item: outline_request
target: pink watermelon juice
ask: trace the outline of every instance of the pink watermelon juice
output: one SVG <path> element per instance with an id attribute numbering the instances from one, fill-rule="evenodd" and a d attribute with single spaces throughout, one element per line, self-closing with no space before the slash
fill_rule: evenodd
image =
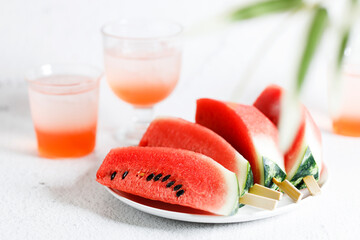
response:
<path id="1" fill-rule="evenodd" d="M 302 118 L 299 129 L 293 142 L 288 150 L 286 150 L 284 157 L 285 169 L 287 174 L 287 178 L 292 184 L 298 188 L 304 188 L 305 186 L 302 180 L 304 176 L 313 175 L 316 180 L 319 179 L 323 164 L 322 155 L 321 133 L 307 109 L 302 105 Z M 279 124 L 278 120 L 280 115 L 284 93 L 284 89 L 275 85 L 269 85 L 259 96 L 253 105 L 256 107 L 263 113 L 277 126 Z"/>
<path id="2" fill-rule="evenodd" d="M 40 128 L 35 128 L 38 144 L 38 150 L 40 155 L 46 157 L 52 157 L 56 156 L 67 157 L 78 157 L 83 156 L 89 153 L 93 150 L 95 146 L 96 132 L 96 123 L 94 125 L 80 130 L 76 129 L 71 131 L 50 131 L 44 130 L 44 131 Z"/>
<path id="3" fill-rule="evenodd" d="M 220 215 L 232 215 L 238 210 L 239 196 L 238 182 L 236 175 L 205 155 L 181 149 L 177 149 L 157 147 L 126 147 L 113 149 L 109 152 L 96 174 L 96 178 L 98 182 L 111 188 L 153 200 L 161 201 L 172 204 L 176 204 L 206 211 Z"/>
<path id="4" fill-rule="evenodd" d="M 286 176 L 283 165 L 283 157 L 279 150 L 277 143 L 278 137 L 276 128 L 271 121 L 266 118 L 261 112 L 254 107 L 240 104 L 224 102 L 211 99 L 197 99 L 196 122 L 212 130 L 221 136 L 227 141 L 243 156 L 248 160 L 253 171 L 254 178 L 254 182 L 271 188 L 278 188 L 272 181 L 273 177 L 282 182 Z"/>
<path id="5" fill-rule="evenodd" d="M 353 116 L 348 117 L 346 116 L 342 116 L 333 120 L 333 129 L 335 133 L 347 136 L 359 137 L 360 135 L 360 116 L 359 118 L 351 117 Z"/>
<path id="6" fill-rule="evenodd" d="M 209 129 L 198 124 L 194 123 L 178 118 L 166 117 L 168 118 L 160 118 L 156 119 L 151 123 L 140 142 L 138 146 L 157 147 L 166 147 L 189 150 L 203 154 L 213 159 L 229 170 L 237 174 L 239 184 L 240 196 L 246 193 L 253 184 L 253 176 L 249 162 L 241 155 L 227 142 L 217 134 Z"/>
<path id="7" fill-rule="evenodd" d="M 179 79 L 181 63 L 181 52 L 174 50 L 164 50 L 159 53 L 146 53 L 139 54 L 129 53 L 125 54 L 115 48 L 116 49 L 106 49 L 104 53 L 105 59 L 105 65 L 107 80 L 111 88 L 116 95 L 123 100 L 131 104 L 142 107 L 151 106 L 165 99 L 174 89 Z"/>

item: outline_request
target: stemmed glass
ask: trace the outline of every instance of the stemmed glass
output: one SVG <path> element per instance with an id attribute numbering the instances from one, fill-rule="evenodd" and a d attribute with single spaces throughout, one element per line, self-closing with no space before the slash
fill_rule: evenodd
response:
<path id="1" fill-rule="evenodd" d="M 125 131 L 118 131 L 116 137 L 130 144 L 137 144 L 152 119 L 154 105 L 168 97 L 175 87 L 179 79 L 181 64 L 181 50 L 180 37 L 182 30 L 181 25 L 173 22 L 161 20 L 137 19 L 131 20 L 123 20 L 103 25 L 102 29 L 104 52 L 105 71 L 108 84 L 112 90 L 119 98 L 128 103 L 133 105 L 134 109 L 134 115 L 132 125 Z"/>

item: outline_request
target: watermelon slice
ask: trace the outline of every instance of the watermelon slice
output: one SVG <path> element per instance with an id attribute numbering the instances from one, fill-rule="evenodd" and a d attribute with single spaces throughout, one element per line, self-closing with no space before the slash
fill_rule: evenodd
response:
<path id="1" fill-rule="evenodd" d="M 254 178 L 254 182 L 263 185 L 267 187 L 276 189 L 277 187 L 271 179 L 275 178 L 279 181 L 283 181 L 286 177 L 283 164 L 283 157 L 277 145 L 277 130 L 273 123 L 269 120 L 258 110 L 255 107 L 233 103 L 224 102 L 211 99 L 197 99 L 196 122 L 212 130 L 221 136 L 226 140 L 243 156 L 248 160 L 253 171 Z"/>
<path id="2" fill-rule="evenodd" d="M 204 155 L 186 150 L 157 147 L 127 147 L 112 149 L 105 158 L 96 175 L 98 182 L 111 188 L 150 199 L 161 201 L 168 203 L 181 205 L 210 212 L 219 215 L 230 215 L 235 213 L 238 209 L 239 197 L 238 183 L 236 174 L 226 169 L 221 165 L 210 158 Z"/>
<path id="3" fill-rule="evenodd" d="M 287 173 L 287 179 L 295 186 L 300 189 L 306 187 L 302 179 L 306 176 L 313 175 L 316 180 L 319 180 L 319 175 L 322 169 L 322 152 L 321 135 L 320 131 L 316 125 L 307 109 L 303 105 L 301 106 L 302 112 L 302 116 L 300 125 L 295 138 L 289 149 L 286 150 L 284 158 L 285 165 L 285 169 Z M 279 126 L 279 119 L 283 98 L 285 91 L 280 87 L 276 85 L 269 85 L 259 96 L 253 105 L 256 107 L 265 115 L 277 126 Z"/>
<path id="4" fill-rule="evenodd" d="M 138 146 L 162 147 L 166 147 L 184 149 L 200 153 L 205 155 L 213 159 L 229 170 L 237 174 L 239 184 L 240 196 L 243 196 L 253 184 L 253 176 L 249 162 L 241 155 L 227 142 L 220 136 L 209 129 L 198 124 L 194 123 L 178 118 L 160 118 L 153 120 L 140 142 Z"/>

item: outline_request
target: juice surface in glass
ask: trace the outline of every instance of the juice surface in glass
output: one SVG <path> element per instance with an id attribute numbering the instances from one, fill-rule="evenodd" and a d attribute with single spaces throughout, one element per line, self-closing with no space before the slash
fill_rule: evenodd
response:
<path id="1" fill-rule="evenodd" d="M 176 85 L 179 78 L 181 63 L 181 53 L 176 50 L 166 50 L 154 53 L 142 53 L 141 55 L 137 54 L 116 52 L 116 49 L 106 49 L 104 54 L 105 56 L 105 65 L 107 80 L 111 88 L 116 95 L 123 100 L 133 105 L 142 107 L 147 106 L 151 106 L 163 100 L 172 92 Z"/>
<path id="2" fill-rule="evenodd" d="M 360 73 L 349 72 L 345 72 L 340 81 L 342 81 L 342 93 L 340 99 L 339 98 L 340 103 L 338 113 L 333 118 L 333 128 L 334 132 L 342 135 L 360 137 L 360 83 Z"/>
<path id="3" fill-rule="evenodd" d="M 33 80 L 29 88 L 29 92 L 31 112 L 38 142 L 38 151 L 41 156 L 50 158 L 67 157 L 78 157 L 86 155 L 93 151 L 95 145 L 98 107 L 98 84 L 89 84 L 95 81 L 91 78 L 86 76 L 76 75 L 54 75 L 47 77 L 43 77 Z"/>

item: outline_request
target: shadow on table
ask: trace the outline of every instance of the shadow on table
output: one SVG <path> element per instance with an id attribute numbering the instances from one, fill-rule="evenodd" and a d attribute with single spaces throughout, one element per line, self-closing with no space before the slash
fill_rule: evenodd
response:
<path id="1" fill-rule="evenodd" d="M 5 82 L 0 82 L 0 131 L 1 135 L 0 144 L 0 151 L 30 156 L 37 156 L 36 138 L 34 133 L 29 106 L 27 89 L 24 80 L 16 80 L 12 81 L 10 80 Z"/>
<path id="2" fill-rule="evenodd" d="M 126 224 L 155 229 L 161 229 L 170 231 L 174 231 L 181 228 L 207 228 L 212 229 L 214 224 L 189 223 L 167 219 L 151 215 L 137 210 L 123 203 L 108 193 L 104 187 L 95 181 L 96 172 L 100 163 L 94 161 L 93 166 L 75 182 L 71 186 L 63 187 L 48 187 L 51 197 L 55 198 L 56 201 L 75 206 L 92 212 L 108 220 Z"/>

